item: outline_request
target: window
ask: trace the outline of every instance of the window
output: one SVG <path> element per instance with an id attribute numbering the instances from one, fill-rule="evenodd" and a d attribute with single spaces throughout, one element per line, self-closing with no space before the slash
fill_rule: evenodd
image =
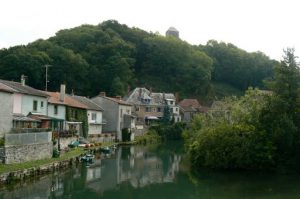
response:
<path id="1" fill-rule="evenodd" d="M 37 111 L 38 103 L 35 99 L 33 102 L 33 111 Z"/>
<path id="2" fill-rule="evenodd" d="M 45 107 L 44 106 L 44 102 L 42 100 L 41 102 L 41 108 Z"/>
<path id="3" fill-rule="evenodd" d="M 178 108 L 176 108 L 176 112 L 178 112 Z"/>
<path id="4" fill-rule="evenodd" d="M 58 113 L 58 106 L 56 104 L 54 107 L 54 114 L 57 115 Z"/>
<path id="5" fill-rule="evenodd" d="M 92 113 L 91 117 L 92 115 L 92 120 L 95 121 L 97 120 L 97 114 L 96 113 Z"/>
<path id="6" fill-rule="evenodd" d="M 146 107 L 146 112 L 151 112 L 151 107 Z"/>
<path id="7" fill-rule="evenodd" d="M 174 102 L 172 101 L 170 101 L 170 105 L 173 105 Z"/>
<path id="8" fill-rule="evenodd" d="M 158 107 L 157 110 L 157 112 L 161 112 L 161 107 Z"/>
<path id="9" fill-rule="evenodd" d="M 136 113 L 137 112 L 141 110 L 140 109 L 137 105 L 135 108 Z"/>

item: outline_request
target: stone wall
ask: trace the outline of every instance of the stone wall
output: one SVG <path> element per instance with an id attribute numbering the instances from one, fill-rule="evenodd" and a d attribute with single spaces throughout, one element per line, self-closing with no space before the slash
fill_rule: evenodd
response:
<path id="1" fill-rule="evenodd" d="M 59 140 L 60 144 L 60 149 L 63 150 L 69 147 L 67 146 L 72 142 L 77 140 L 77 137 L 71 137 L 69 138 L 60 138 L 60 142 Z"/>
<path id="2" fill-rule="evenodd" d="M 94 137 L 92 136 L 88 137 L 88 141 L 90 141 L 92 143 L 105 143 L 114 142 L 115 140 L 115 135 L 111 135 L 103 134 L 102 135 L 101 137 Z"/>
<path id="3" fill-rule="evenodd" d="M 18 163 L 36 160 L 50 158 L 52 157 L 53 150 L 53 146 L 52 142 L 48 142 L 50 143 L 35 144 L 29 145 L 25 145 L 9 146 L 5 147 L 5 163 L 7 164 Z"/>

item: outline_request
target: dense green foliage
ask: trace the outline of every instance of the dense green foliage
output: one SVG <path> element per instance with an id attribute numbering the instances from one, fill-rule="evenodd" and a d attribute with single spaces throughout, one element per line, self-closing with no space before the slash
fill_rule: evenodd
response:
<path id="1" fill-rule="evenodd" d="M 217 41 L 211 40 L 204 46 L 199 46 L 199 48 L 208 54 L 214 60 L 213 65 L 214 70 L 212 75 L 212 79 L 217 82 L 227 83 L 231 85 L 235 88 L 242 90 L 246 90 L 249 86 L 256 87 L 264 87 L 262 80 L 273 77 L 273 68 L 276 63 L 274 60 L 270 60 L 267 56 L 260 52 L 249 53 L 231 44 L 227 44 L 223 42 L 218 43 Z"/>
<path id="2" fill-rule="evenodd" d="M 161 143 L 162 139 L 161 136 L 159 136 L 157 132 L 153 131 L 149 130 L 151 131 L 149 131 L 145 134 L 141 136 L 137 136 L 135 139 L 135 141 L 139 144 L 144 144 L 142 145 L 150 144 L 154 144 Z"/>
<path id="3" fill-rule="evenodd" d="M 82 131 L 83 137 L 87 138 L 88 132 L 88 123 L 87 110 L 85 109 L 81 109 L 68 106 L 66 108 L 66 121 L 82 122 Z"/>
<path id="4" fill-rule="evenodd" d="M 264 79 L 271 76 L 274 62 L 261 53 L 248 53 L 230 44 L 220 43 L 211 40 L 206 46 L 193 46 L 179 39 L 172 37 L 166 37 L 146 32 L 137 28 L 130 28 L 115 21 L 106 21 L 98 25 L 87 25 L 59 31 L 55 36 L 45 40 L 38 40 L 25 46 L 17 46 L 7 49 L 0 50 L 0 79 L 19 81 L 21 74 L 28 76 L 27 84 L 39 89 L 45 89 L 45 65 L 50 64 L 48 72 L 48 91 L 58 91 L 60 83 L 66 83 L 68 93 L 72 91 L 78 95 L 93 96 L 102 91 L 106 91 L 108 95 L 125 95 L 129 89 L 138 86 L 145 86 L 154 90 L 164 92 L 178 92 L 181 97 L 194 97 L 212 99 L 217 95 L 221 96 L 231 94 L 232 90 L 228 89 L 229 93 L 220 94 L 210 80 L 216 81 L 218 85 L 227 84 L 241 91 L 250 86 L 261 86 Z"/>
<path id="5" fill-rule="evenodd" d="M 300 72 L 295 60 L 293 49 L 288 49 L 285 53 L 285 59 L 276 67 L 275 74 L 275 79 L 269 82 L 273 92 L 270 92 L 251 89 L 247 91 L 246 95 L 240 98 L 228 98 L 220 102 L 213 104 L 211 111 L 205 115 L 200 115 L 194 119 L 190 129 L 184 133 L 187 143 L 187 147 L 191 157 L 194 167 L 205 166 L 214 168 L 237 169 L 274 169 L 299 171 L 300 161 L 300 126 L 299 122 L 300 112 L 299 90 L 300 86 Z"/>
<path id="6" fill-rule="evenodd" d="M 182 134 L 186 127 L 186 123 L 182 122 L 177 122 L 177 123 L 170 124 L 172 123 L 165 124 L 167 123 L 161 123 L 154 125 L 150 127 L 150 130 L 156 132 L 164 141 L 171 140 L 182 140 Z"/>

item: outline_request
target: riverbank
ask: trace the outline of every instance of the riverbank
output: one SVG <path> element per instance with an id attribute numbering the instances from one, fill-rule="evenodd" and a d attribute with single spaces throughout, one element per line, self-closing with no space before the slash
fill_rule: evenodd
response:
<path id="1" fill-rule="evenodd" d="M 71 166 L 75 163 L 80 161 L 80 157 L 85 154 L 89 150 L 96 150 L 102 147 L 108 147 L 117 144 L 115 143 L 104 143 L 103 145 L 95 147 L 85 148 L 76 148 L 69 151 L 57 158 L 46 159 L 16 164 L 6 164 L 0 165 L 0 184 L 6 183 L 10 183 L 16 181 L 24 180 L 24 179 L 49 173 L 62 168 L 67 168 Z"/>

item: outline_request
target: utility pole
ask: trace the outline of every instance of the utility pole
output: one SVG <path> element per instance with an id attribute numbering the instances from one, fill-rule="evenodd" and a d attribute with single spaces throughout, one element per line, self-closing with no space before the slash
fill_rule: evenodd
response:
<path id="1" fill-rule="evenodd" d="M 42 67 L 45 67 L 46 71 L 45 80 L 45 91 L 47 91 L 48 81 L 48 67 L 50 67 L 52 66 L 47 64 Z"/>

